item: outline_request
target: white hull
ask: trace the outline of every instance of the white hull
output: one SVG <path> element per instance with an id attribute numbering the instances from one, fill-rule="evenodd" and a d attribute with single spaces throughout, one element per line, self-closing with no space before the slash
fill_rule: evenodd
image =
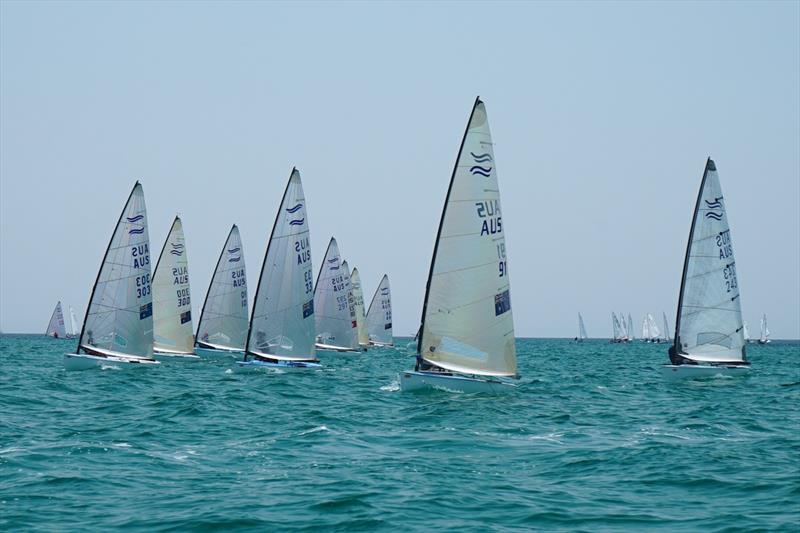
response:
<path id="1" fill-rule="evenodd" d="M 474 378 L 453 374 L 446 374 L 435 372 L 402 371 L 399 375 L 400 389 L 406 392 L 424 390 L 440 390 L 449 392 L 505 394 L 516 390 L 516 385 L 491 378 Z"/>
<path id="2" fill-rule="evenodd" d="M 160 364 L 155 359 L 134 358 L 128 358 L 116 356 L 112 356 L 104 357 L 87 354 L 80 354 L 68 353 L 64 355 L 64 361 L 65 369 L 69 371 L 78 371 L 99 368 L 103 366 L 126 367 L 143 367 Z"/>
<path id="3" fill-rule="evenodd" d="M 370 346 L 379 347 L 395 348 L 395 343 L 382 343 L 374 341 L 370 341 Z"/>
<path id="4" fill-rule="evenodd" d="M 314 369 L 323 368 L 320 363 L 311 362 L 289 361 L 269 362 L 257 360 L 251 360 L 247 361 L 237 361 L 232 370 L 236 373 L 245 373 L 274 370 L 297 370 Z"/>
<path id="5" fill-rule="evenodd" d="M 191 362 L 200 362 L 200 357 L 193 353 L 184 353 L 172 352 L 156 351 L 154 350 L 153 354 L 155 358 L 161 361 L 168 361 Z"/>
<path id="6" fill-rule="evenodd" d="M 342 353 L 361 353 L 362 351 L 366 351 L 366 349 L 358 350 L 350 348 L 324 344 L 320 343 L 315 343 L 315 349 L 323 351 L 330 351 Z"/>
<path id="7" fill-rule="evenodd" d="M 701 364 L 694 365 L 689 364 L 685 365 L 662 365 L 661 370 L 662 374 L 666 379 L 671 380 L 706 378 L 721 376 L 735 377 L 748 375 L 750 371 L 750 365 L 723 364 L 719 365 Z"/>

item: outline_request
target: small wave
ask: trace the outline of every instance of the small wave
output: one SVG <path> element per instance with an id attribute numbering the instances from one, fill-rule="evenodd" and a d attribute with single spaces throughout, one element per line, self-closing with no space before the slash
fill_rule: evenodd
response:
<path id="1" fill-rule="evenodd" d="M 399 380 L 395 380 L 388 384 L 380 387 L 381 392 L 382 391 L 389 392 L 395 392 L 400 390 Z"/>
<path id="2" fill-rule="evenodd" d="M 323 425 L 312 428 L 312 429 L 304 431 L 303 431 L 298 434 L 298 436 L 303 436 L 319 432 L 331 432 L 331 431 L 327 426 Z"/>

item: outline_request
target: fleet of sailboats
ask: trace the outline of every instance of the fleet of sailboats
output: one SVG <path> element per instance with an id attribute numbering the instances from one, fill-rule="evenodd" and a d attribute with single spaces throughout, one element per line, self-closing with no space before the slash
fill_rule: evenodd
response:
<path id="1" fill-rule="evenodd" d="M 478 97 L 474 103 L 450 181 L 435 242 L 423 306 L 415 369 L 400 373 L 400 388 L 405 391 L 433 388 L 466 392 L 503 392 L 514 387 L 500 378 L 518 377 L 510 293 L 508 262 L 495 158 L 485 105 Z"/>
<path id="2" fill-rule="evenodd" d="M 731 235 L 726 208 L 715 163 L 709 157 L 704 171 L 694 211 L 685 257 L 678 303 L 674 344 L 669 351 L 670 364 L 662 366 L 667 378 L 711 376 L 720 374 L 735 375 L 749 372 L 750 364 L 747 360 L 739 289 Z"/>
<path id="3" fill-rule="evenodd" d="M 394 347 L 390 279 L 384 274 L 366 311 L 360 273 L 342 259 L 336 238 L 331 238 L 314 284 L 306 203 L 299 171 L 292 170 L 270 234 L 250 315 L 242 241 L 236 224 L 232 226 L 220 253 L 202 307 L 196 336 L 192 327 L 192 308 L 186 245 L 181 218 L 175 217 L 151 276 L 149 232 L 142 185 L 136 182 L 117 222 L 95 281 L 82 327 L 78 328 L 74 310 L 70 306 L 68 329 L 60 300 L 55 306 L 45 334 L 55 338 L 79 337 L 76 352 L 63 355 L 67 370 L 82 370 L 107 364 L 139 367 L 157 365 L 158 359 L 198 360 L 195 350 L 207 355 L 243 355 L 234 370 L 320 368 L 316 351 L 359 353 L 373 347 Z M 478 97 L 473 106 L 450 179 L 433 250 L 418 333 L 411 344 L 416 360 L 415 369 L 399 373 L 401 390 L 439 389 L 469 392 L 505 392 L 515 389 L 509 378 L 518 378 L 507 254 L 493 146 L 485 104 Z M 663 372 L 668 379 L 746 373 L 750 368 L 745 347 L 750 340 L 747 324 L 743 321 L 730 228 L 715 162 L 709 158 L 701 181 L 686 250 L 673 340 L 666 314 L 662 312 L 663 333 L 650 312 L 642 318 L 642 342 L 673 341 Z M 627 343 L 635 339 L 632 315 L 612 312 L 612 343 Z M 582 313 L 578 313 L 577 343 L 588 338 Z M 764 313 L 758 343 L 768 344 L 770 334 Z"/>

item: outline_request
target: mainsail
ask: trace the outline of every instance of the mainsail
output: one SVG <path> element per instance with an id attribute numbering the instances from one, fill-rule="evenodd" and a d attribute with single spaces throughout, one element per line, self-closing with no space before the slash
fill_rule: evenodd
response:
<path id="1" fill-rule="evenodd" d="M 77 320 L 73 309 L 71 305 L 69 309 L 71 330 L 68 334 L 76 338 L 80 333 L 80 329 L 77 324 Z"/>
<path id="2" fill-rule="evenodd" d="M 355 316 L 357 323 L 357 332 L 358 342 L 360 346 L 368 346 L 369 339 L 366 327 L 366 319 L 365 315 L 363 294 L 360 277 L 357 268 L 353 267 L 351 274 L 351 285 L 354 303 Z"/>
<path id="3" fill-rule="evenodd" d="M 45 333 L 48 336 L 65 339 L 67 334 L 60 300 L 56 305 L 53 311 Z"/>
<path id="4" fill-rule="evenodd" d="M 627 329 L 630 333 L 630 339 L 628 340 L 635 340 L 634 330 L 632 318 L 629 312 L 627 319 Z"/>
<path id="5" fill-rule="evenodd" d="M 349 298 L 351 294 L 350 274 L 343 266 L 336 240 L 332 237 L 329 243 L 317 280 L 314 291 L 314 305 L 316 321 L 317 342 L 322 345 L 347 349 L 357 347 L 357 325 L 351 320 Z"/>
<path id="6" fill-rule="evenodd" d="M 150 279 L 151 273 L 148 230 L 145 203 L 142 187 L 137 181 L 127 201 L 113 233 L 104 257 L 91 295 L 79 341 L 78 353 L 122 354 L 128 356 L 147 358 L 152 357 L 153 339 L 152 300 Z"/>
<path id="7" fill-rule="evenodd" d="M 582 340 L 587 338 L 587 335 L 584 322 L 581 314 L 579 313 L 578 312 L 579 329 L 579 333 L 578 338 Z"/>
<path id="8" fill-rule="evenodd" d="M 418 364 L 431 364 L 448 370 L 470 374 L 502 376 L 516 376 L 517 368 L 508 266 L 498 182 L 492 141 L 484 103 L 478 98 L 475 102 L 460 148 L 450 182 L 435 244 L 426 290 L 421 323 L 421 333 L 418 343 Z"/>
<path id="9" fill-rule="evenodd" d="M 384 275 L 379 284 L 374 294 L 366 316 L 366 327 L 369 341 L 373 343 L 391 345 L 393 344 L 392 318 L 390 285 L 388 276 Z"/>
<path id="10" fill-rule="evenodd" d="M 192 354 L 194 343 L 187 253 L 181 219 L 176 216 L 157 262 L 153 277 L 154 331 L 154 350 L 167 353 Z"/>
<path id="11" fill-rule="evenodd" d="M 237 225 L 233 225 L 221 251 L 206 295 L 197 329 L 196 345 L 205 348 L 229 350 L 244 350 L 248 328 L 248 298 L 245 266 L 242 243 Z"/>
<path id="12" fill-rule="evenodd" d="M 620 332 L 620 324 L 616 314 L 612 311 L 611 315 L 612 321 L 612 340 L 620 340 L 621 337 Z"/>
<path id="13" fill-rule="evenodd" d="M 272 230 L 259 277 L 246 344 L 245 360 L 253 356 L 264 359 L 294 361 L 316 361 L 315 348 L 315 309 L 309 227 L 306 204 L 299 171 L 292 169 Z"/>
<path id="14" fill-rule="evenodd" d="M 707 162 L 697 199 L 687 246 L 677 313 L 674 350 L 684 358 L 701 362 L 742 362 L 746 360 L 740 299 L 731 235 L 722 192 L 715 163 L 709 158 Z"/>
<path id="15" fill-rule="evenodd" d="M 669 333 L 669 328 L 666 314 L 662 311 L 663 324 L 664 328 L 663 334 L 664 338 L 667 342 L 671 340 Z"/>
<path id="16" fill-rule="evenodd" d="M 766 314 L 762 314 L 760 326 L 760 336 L 759 343 L 765 343 L 769 341 L 768 337 L 769 337 L 770 333 L 767 324 L 767 319 Z"/>

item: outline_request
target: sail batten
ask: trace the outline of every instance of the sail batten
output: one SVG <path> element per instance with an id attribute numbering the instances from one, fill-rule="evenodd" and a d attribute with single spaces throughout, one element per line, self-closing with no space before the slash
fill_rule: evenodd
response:
<path id="1" fill-rule="evenodd" d="M 724 200 L 715 163 L 709 158 L 707 162 L 695 206 L 686 252 L 679 297 L 674 344 L 675 352 L 688 359 L 701 362 L 746 362 L 744 332 L 738 283 L 730 229 Z"/>
<path id="2" fill-rule="evenodd" d="M 106 250 L 91 293 L 79 339 L 77 353 L 103 352 L 148 358 L 152 357 L 153 337 L 151 270 L 147 217 L 142 186 L 137 182 L 134 186 L 122 211 Z"/>
<path id="3" fill-rule="evenodd" d="M 196 345 L 203 343 L 218 347 L 215 349 L 244 350 L 248 327 L 248 302 L 246 272 L 242 243 L 238 227 L 234 224 L 229 233 L 220 254 L 206 295 L 197 329 Z"/>
<path id="4" fill-rule="evenodd" d="M 475 102 L 459 150 L 447 193 L 437 234 L 426 290 L 417 349 L 420 360 L 441 368 L 463 373 L 490 376 L 516 376 L 516 362 L 507 257 L 501 207 L 493 147 L 485 106 L 479 98 Z"/>
<path id="5" fill-rule="evenodd" d="M 313 271 L 310 244 L 310 235 L 306 203 L 300 173 L 297 169 L 292 168 L 271 232 L 260 273 L 247 336 L 245 358 L 254 357 L 291 361 L 316 361 L 315 338 L 315 309 L 313 297 Z"/>

